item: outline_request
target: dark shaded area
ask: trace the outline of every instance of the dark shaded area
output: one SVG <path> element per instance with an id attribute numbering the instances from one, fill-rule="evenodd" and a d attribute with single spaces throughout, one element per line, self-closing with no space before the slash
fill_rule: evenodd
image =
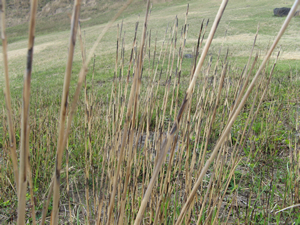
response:
<path id="1" fill-rule="evenodd" d="M 291 8 L 281 7 L 283 8 L 276 8 L 273 10 L 274 14 L 274 16 L 283 17 L 283 16 L 287 16 Z"/>
<path id="2" fill-rule="evenodd" d="M 193 58 L 193 55 L 191 54 L 186 54 L 185 53 L 184 58 Z"/>

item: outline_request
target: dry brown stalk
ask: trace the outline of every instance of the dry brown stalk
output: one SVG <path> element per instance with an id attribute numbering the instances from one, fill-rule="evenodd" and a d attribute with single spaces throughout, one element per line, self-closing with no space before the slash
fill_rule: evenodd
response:
<path id="1" fill-rule="evenodd" d="M 189 196 L 185 204 L 182 209 L 176 224 L 180 224 L 190 204 L 193 199 L 196 192 L 199 186 L 202 182 L 202 180 L 210 165 L 217 154 L 220 147 L 222 145 L 228 134 L 231 129 L 232 125 L 243 107 L 252 90 L 253 89 L 260 74 L 266 63 L 269 59 L 273 51 L 284 32 L 288 25 L 300 1 L 300 0 L 296 0 L 290 12 L 280 30 L 277 36 L 272 45 L 268 51 L 256 74 L 248 88 L 245 94 L 236 110 L 233 114 L 231 119 L 220 137 L 210 157 L 207 161 L 198 178 L 194 186 L 192 191 Z"/>
<path id="2" fill-rule="evenodd" d="M 175 56 L 177 32 L 178 24 L 178 20 L 177 16 L 176 16 L 173 29 L 171 42 L 169 56 L 168 64 L 166 73 L 167 75 L 166 82 L 165 86 L 166 85 L 163 101 L 162 106 L 163 110 L 163 114 L 161 118 L 160 124 L 157 126 L 162 127 L 162 130 L 164 130 L 164 124 L 165 114 L 167 106 L 167 102 L 170 89 L 171 81 L 172 74 Z M 171 68 L 169 68 L 170 66 L 171 63 Z M 171 58 L 172 55 L 172 60 Z M 173 39 L 175 38 L 175 40 Z M 174 36 L 175 34 L 175 37 Z M 175 85 L 175 82 L 174 83 Z"/>
<path id="3" fill-rule="evenodd" d="M 85 147 L 85 160 L 86 164 L 85 171 L 85 188 L 86 208 L 86 218 L 87 224 L 90 224 L 90 219 L 89 198 L 89 172 L 91 164 L 91 142 L 90 138 L 91 120 L 92 115 L 91 109 L 89 103 L 87 90 L 86 79 L 85 80 L 85 88 L 84 92 L 85 100 Z M 83 66 L 85 62 L 85 48 L 84 43 L 82 39 L 80 24 L 79 23 L 78 28 L 79 36 L 81 48 Z M 88 152 L 89 150 L 89 154 L 88 156 Z"/>
<path id="4" fill-rule="evenodd" d="M 63 140 L 59 142 L 60 144 L 58 147 L 60 150 L 58 155 L 60 159 L 60 166 L 58 163 L 57 166 L 60 169 L 61 165 L 62 154 L 67 142 L 67 139 L 71 124 L 79 97 L 80 91 L 87 72 L 87 67 L 91 59 L 92 58 L 96 48 L 106 32 L 110 28 L 113 23 L 120 15 L 129 5 L 132 1 L 133 0 L 128 0 L 126 4 L 122 7 L 109 23 L 106 26 L 98 37 L 90 51 L 89 55 L 86 59 L 85 63 L 82 67 L 79 73 L 77 86 L 75 92 L 75 93 L 70 110 L 70 112 L 67 124 L 65 131 L 62 128 L 62 133 L 58 134 L 60 139 L 62 134 Z M 52 204 L 54 205 L 53 210 L 54 211 L 55 209 L 56 216 L 55 214 L 56 220 L 56 221 L 53 220 L 54 223 L 57 224 L 57 219 L 59 192 L 59 187 L 58 182 L 55 186 L 54 184 L 54 191 L 56 188 L 56 194 L 54 192 L 54 196 L 56 195 L 56 198 L 54 198 L 56 201 L 56 205 Z M 77 13 L 75 13 L 77 22 L 75 24 L 74 17 L 73 15 L 73 20 L 72 24 L 75 25 L 71 27 L 77 26 L 78 22 L 78 17 Z M 71 39 L 76 38 L 76 33 L 72 32 Z M 56 182 L 59 181 L 57 174 L 57 172 L 61 169 L 57 170 L 56 168 Z M 79 5 L 75 3 L 74 9 L 77 11 Z M 66 101 L 62 101 L 62 107 L 65 108 L 66 104 L 65 106 Z M 64 117 L 66 116 L 64 113 Z M 66 98 L 63 99 L 66 100 Z"/>
<path id="5" fill-rule="evenodd" d="M 202 153 L 203 153 L 201 157 L 202 157 L 200 168 L 202 168 L 204 162 L 207 149 L 210 135 L 211 133 L 213 123 L 215 118 L 216 112 L 218 105 L 220 97 L 221 91 L 223 84 L 224 80 L 228 65 L 223 65 L 223 67 L 222 71 L 219 85 L 218 94 L 215 105 L 214 110 L 211 114 L 213 114 L 212 115 L 210 120 L 207 120 L 207 126 L 206 139 L 203 151 Z M 228 54 L 228 50 L 225 59 L 225 63 Z M 211 103 L 210 105 L 212 105 Z"/>
<path id="6" fill-rule="evenodd" d="M 140 84 L 141 80 L 142 66 L 142 61 L 145 39 L 146 32 L 147 26 L 148 16 L 150 4 L 150 1 L 148 0 L 143 31 L 141 41 L 140 51 L 138 56 L 139 58 L 137 64 L 137 72 L 135 73 L 131 91 L 128 104 L 126 119 L 125 125 L 124 125 L 122 141 L 119 156 L 117 168 L 116 167 L 114 178 L 113 189 L 111 193 L 111 197 L 108 210 L 108 219 L 107 223 L 110 224 L 112 215 L 112 213 L 114 206 L 114 202 L 116 190 L 117 183 L 118 181 L 120 168 L 123 161 L 124 149 L 125 145 L 125 141 L 127 137 L 128 127 L 129 123 L 131 119 L 130 117 L 132 116 L 132 122 L 131 126 L 134 127 L 135 124 L 136 110 L 138 98 Z M 134 106 L 133 111 L 132 113 L 131 111 L 133 106 Z"/>
<path id="7" fill-rule="evenodd" d="M 230 121 L 232 114 L 236 109 L 236 108 L 238 105 L 248 84 L 249 78 L 253 69 L 255 63 L 253 63 L 253 65 L 248 74 L 248 76 L 246 76 L 248 71 L 248 67 L 249 67 L 252 56 L 256 41 L 258 34 L 259 29 L 259 25 L 258 24 L 257 30 L 252 47 L 248 60 L 247 65 L 246 65 L 243 73 L 241 77 L 242 80 L 245 76 L 246 78 L 246 79 L 244 83 L 242 88 L 238 94 L 238 96 L 234 104 L 233 108 L 229 117 L 228 116 L 228 121 Z M 238 86 L 237 88 L 239 88 Z"/>
<path id="8" fill-rule="evenodd" d="M 181 118 L 187 105 L 187 103 L 191 96 L 194 88 L 197 77 L 200 72 L 202 66 L 216 30 L 219 23 L 228 1 L 224 0 L 221 5 L 213 25 L 206 43 L 196 69 L 192 80 L 186 92 L 186 95 L 184 99 L 181 107 L 178 113 L 177 117 L 171 130 L 167 135 L 162 145 L 161 149 L 161 153 L 155 168 L 153 172 L 152 177 L 149 184 L 146 192 L 143 199 L 137 216 L 134 225 L 139 225 L 140 224 L 148 201 L 155 181 L 161 168 L 163 162 L 164 162 L 166 154 L 174 138 L 174 135 L 177 133 Z"/>
<path id="9" fill-rule="evenodd" d="M 30 189 L 30 196 L 31 206 L 30 206 L 32 210 L 31 213 L 32 220 L 32 224 L 35 225 L 36 223 L 35 209 L 35 205 L 33 189 L 32 174 L 30 167 L 30 161 L 28 156 L 27 159 L 27 177 Z M 27 149 L 29 149 L 29 139 L 28 137 L 27 144 Z M 29 131 L 28 132 L 29 134 Z"/>
<path id="10" fill-rule="evenodd" d="M 90 167 L 91 165 L 91 157 L 92 153 L 91 144 L 91 134 L 90 136 L 91 129 L 92 111 L 92 107 L 90 107 L 89 99 L 92 99 L 88 97 L 87 89 L 86 80 L 85 78 L 85 91 L 84 89 L 85 97 L 85 138 L 86 142 L 85 147 L 85 159 L 86 163 L 85 174 L 85 188 L 86 196 L 85 194 L 86 200 L 86 206 L 87 222 L 89 225 L 90 221 L 90 217 L 89 198 L 89 186 L 88 184 Z M 78 24 L 78 32 L 79 38 L 82 57 L 82 62 L 84 66 L 85 62 L 86 54 L 85 51 L 85 43 L 82 37 L 82 33 L 81 31 L 80 24 Z M 89 157 L 88 154 L 88 149 L 89 151 Z M 93 63 L 93 67 L 94 69 L 94 65 Z"/>
<path id="11" fill-rule="evenodd" d="M 129 146 L 128 159 L 127 163 L 126 170 L 125 180 L 123 188 L 123 192 L 120 202 L 121 206 L 120 207 L 119 213 L 118 224 L 123 224 L 123 219 L 125 207 L 126 200 L 125 202 L 126 196 L 129 180 L 130 174 L 130 170 L 132 165 L 131 160 L 132 162 L 132 154 L 133 152 L 131 151 L 133 143 L 133 135 L 131 135 L 130 138 Z M 133 46 L 136 42 L 136 38 L 138 23 L 136 23 L 134 40 L 133 42 Z M 130 67 L 131 67 L 132 60 L 133 48 L 132 46 L 129 68 Z M 123 118 L 123 113 L 124 107 L 122 107 L 121 111 L 121 115 L 120 119 Z M 125 97 L 128 83 L 128 77 L 127 79 L 125 93 Z M 119 127 L 121 128 L 121 122 L 123 121 L 120 121 L 120 123 Z M 129 77 L 130 70 L 128 70 L 128 75 Z M 123 103 L 123 106 L 125 106 L 125 100 Z M 132 133 L 132 128 L 131 131 Z"/>
<path id="12" fill-rule="evenodd" d="M 141 136 L 141 131 L 142 125 L 139 126 L 138 132 L 136 136 L 137 141 L 136 142 L 134 148 L 132 152 L 133 144 L 134 130 L 132 126 L 130 132 L 129 136 L 130 140 L 129 141 L 129 145 L 128 150 L 129 150 L 127 163 L 126 174 L 125 180 L 123 188 L 123 193 L 120 201 L 121 203 L 120 214 L 118 224 L 123 224 L 123 219 L 125 207 L 127 190 L 129 182 L 130 171 L 132 167 L 132 161 L 133 159 L 132 154 L 134 154 L 135 155 L 138 144 L 139 137 Z M 137 178 L 134 183 L 135 183 L 135 186 L 137 182 Z M 145 115 L 143 115 L 143 119 L 141 120 L 145 119 Z M 138 174 L 136 174 L 135 178 L 138 177 Z M 137 171 L 139 172 L 140 170 L 138 169 Z M 142 165 L 140 162 L 140 166 Z"/>
<path id="13" fill-rule="evenodd" d="M 67 192 L 68 203 L 69 211 L 69 220 L 68 222 L 72 225 L 73 225 L 73 222 L 71 210 L 70 194 L 69 179 L 69 175 L 68 171 L 69 165 L 69 151 L 67 146 L 66 153 L 66 176 Z"/>
<path id="14" fill-rule="evenodd" d="M 62 160 L 63 150 L 63 145 L 65 128 L 65 124 L 67 116 L 68 97 L 69 93 L 69 89 L 71 76 L 73 59 L 76 40 L 78 23 L 80 10 L 80 6 L 81 2 L 80 0 L 76 0 L 74 4 L 72 19 L 71 26 L 71 31 L 69 43 L 69 50 L 66 68 L 62 98 L 61 104 L 60 119 L 58 133 L 57 150 L 56 154 L 55 177 L 53 187 L 54 188 L 53 193 L 53 206 L 51 218 L 52 224 L 54 225 L 58 224 L 58 212 L 60 193 L 60 173 Z"/>
<path id="15" fill-rule="evenodd" d="M 236 159 L 236 161 L 232 164 L 232 168 L 230 169 L 230 173 L 229 173 L 227 181 L 226 182 L 225 181 L 226 185 L 224 189 L 223 195 L 221 196 L 220 197 L 221 193 L 220 194 L 218 197 L 218 201 L 219 203 L 217 207 L 217 211 L 213 222 L 212 224 L 217 224 L 217 219 L 219 218 L 219 214 L 221 207 L 222 202 L 225 196 L 229 186 L 231 180 L 236 168 L 239 163 L 240 159 Z M 214 207 L 210 208 L 212 209 L 211 212 L 213 212 Z M 222 169 L 224 166 L 225 165 L 222 165 Z M 214 202 L 217 203 L 217 201 Z"/>
<path id="16" fill-rule="evenodd" d="M 281 52 L 278 52 L 277 57 L 274 64 L 273 65 L 268 79 L 265 85 L 265 87 L 262 95 L 261 96 L 260 100 L 257 106 L 257 108 L 252 118 L 251 123 L 248 130 L 247 134 L 245 135 L 246 129 L 246 125 L 245 127 L 242 134 L 241 143 L 241 148 L 243 148 L 245 144 L 245 142 L 250 133 L 250 127 L 252 127 L 255 120 L 258 114 L 260 107 L 265 96 L 267 92 L 268 88 L 269 85 L 273 74 L 274 69 L 276 65 L 277 59 L 278 61 L 279 53 Z M 249 123 L 250 116 L 246 123 L 247 126 L 248 121 Z M 251 110 L 252 111 L 253 111 L 252 107 Z M 251 155 L 250 153 L 249 157 Z M 262 81 L 261 82 L 262 84 Z M 253 103 L 254 105 L 254 102 Z M 245 139 L 244 137 L 245 136 Z"/>
<path id="17" fill-rule="evenodd" d="M 37 5 L 37 0 L 33 0 L 31 3 L 31 10 L 29 28 L 28 46 L 27 59 L 27 64 L 26 71 L 24 77 L 23 97 L 22 114 L 21 131 L 20 154 L 20 164 L 19 177 L 18 210 L 18 214 L 17 225 L 25 224 L 25 211 L 26 201 L 27 179 L 27 175 L 26 173 L 28 165 L 29 149 L 28 150 L 29 144 L 29 110 L 30 94 L 31 74 L 32 72 L 33 54 L 34 38 L 36 17 Z"/>
<path id="18" fill-rule="evenodd" d="M 214 180 L 214 173 L 212 173 L 211 176 L 209 183 L 206 189 L 207 190 L 201 205 L 201 208 L 199 213 L 197 223 L 195 224 L 199 225 L 200 223 L 200 222 L 202 215 L 203 211 L 205 207 L 208 196 L 211 191 L 211 187 Z"/>
<path id="19" fill-rule="evenodd" d="M 0 6 L 1 28 L 1 33 L 3 58 L 5 83 L 5 93 L 4 91 L 5 97 L 6 107 L 9 131 L 10 151 L 12 161 L 13 165 L 15 184 L 18 195 L 19 181 L 18 162 L 16 150 L 16 145 L 15 132 L 14 128 L 12 114 L 11 101 L 10 90 L 9 81 L 8 66 L 7 47 L 6 28 L 5 9 L 6 3 L 5 5 L 5 0 L 0 0 Z"/>
<path id="20" fill-rule="evenodd" d="M 227 66 L 227 63 L 223 65 L 223 67 L 219 83 L 218 91 L 214 105 L 214 107 L 209 107 L 211 108 L 211 112 L 209 113 L 210 117 L 208 117 L 206 126 L 207 128 L 205 145 L 204 147 L 203 154 L 202 158 L 204 158 L 206 151 L 207 151 L 208 141 L 211 134 L 212 128 L 215 118 L 217 109 L 219 105 L 220 98 L 222 89 L 224 83 L 224 79 L 226 74 L 228 65 Z M 191 183 L 193 182 L 189 182 L 188 181 L 189 185 L 186 192 L 187 196 L 188 195 L 191 189 Z M 224 60 L 226 63 L 228 52 L 228 50 Z M 190 214 L 192 212 L 190 211 L 187 217 L 188 218 L 190 218 Z M 191 171 L 194 168 L 190 168 Z M 218 159 L 217 161 L 219 161 Z"/>
<path id="21" fill-rule="evenodd" d="M 178 59 L 176 71 L 176 73 L 178 69 L 178 74 L 175 74 L 178 76 L 177 83 L 177 88 L 175 104 L 174 111 L 174 120 L 176 120 L 178 104 L 179 101 L 178 97 L 179 93 L 180 79 L 182 66 L 183 54 L 186 42 L 187 32 L 187 20 L 189 8 L 189 4 L 187 4 L 187 9 L 185 17 L 185 22 L 182 33 L 181 35 L 182 35 L 181 47 L 179 48 Z M 179 64 L 179 69 L 178 66 L 178 62 Z"/>
<path id="22" fill-rule="evenodd" d="M 135 33 L 131 50 L 130 60 L 127 73 L 127 77 L 125 85 L 124 92 L 121 98 L 122 103 L 121 101 L 120 117 L 119 115 L 120 120 L 118 126 L 118 131 L 122 130 L 121 129 L 122 124 L 122 120 L 124 113 L 125 105 L 127 97 L 127 91 L 129 82 L 130 72 L 133 61 L 134 49 L 136 42 L 137 33 L 138 25 L 140 23 L 136 22 L 135 31 Z M 124 64 L 122 61 L 122 78 L 123 76 L 123 68 Z"/>
<path id="23" fill-rule="evenodd" d="M 159 195 L 159 199 L 157 205 L 156 212 L 156 216 L 153 223 L 154 225 L 157 224 L 158 220 L 158 218 L 160 215 L 160 210 L 161 206 L 163 206 L 165 201 L 168 196 L 169 198 L 169 190 L 170 186 L 168 185 L 170 184 L 171 170 L 173 163 L 173 158 L 177 141 L 178 135 L 176 135 L 175 140 L 172 145 L 171 154 L 169 161 L 168 166 L 166 173 L 166 179 L 161 179 L 161 191 Z"/>
<path id="24" fill-rule="evenodd" d="M 250 120 L 250 116 L 252 115 L 257 97 L 259 92 L 258 90 L 260 86 L 262 86 L 263 81 L 261 78 L 261 81 L 256 90 L 257 90 L 254 98 L 253 103 L 246 122 L 245 123 L 243 131 L 241 136 L 236 143 L 232 155 L 236 155 L 233 158 L 237 159 L 235 160 L 240 160 L 241 156 L 240 156 L 238 151 L 239 149 L 243 149 L 246 141 L 249 134 L 249 132 L 245 135 L 246 130 L 248 126 Z M 266 84 L 264 86 L 264 91 L 262 95 L 259 103 L 257 107 L 256 113 L 253 115 L 252 122 L 254 121 L 257 115 L 257 113 L 265 96 L 266 92 L 268 89 L 269 84 L 271 80 L 272 75 L 276 64 L 277 59 L 278 61 L 279 52 L 278 54 L 274 64 L 272 68 L 268 79 Z M 238 186 L 240 186 L 244 176 L 244 174 L 243 173 L 239 181 Z M 256 57 L 251 68 L 249 73 L 251 73 L 253 66 L 256 62 L 258 55 L 256 55 Z M 248 163 L 250 159 L 251 153 L 250 153 L 246 160 L 245 164 L 247 164 Z M 238 194 L 238 192 L 236 189 L 233 199 L 236 199 Z M 238 149 L 237 147 L 237 143 L 240 143 Z M 232 207 L 233 206 L 231 206 L 230 211 Z M 252 127 L 252 124 L 251 125 L 250 127 Z"/>
<path id="25" fill-rule="evenodd" d="M 132 165 L 132 154 L 133 152 L 131 151 L 132 147 L 133 135 L 132 133 L 130 137 L 129 150 L 128 159 L 126 171 L 125 180 L 123 190 L 123 194 L 121 200 L 120 214 L 118 224 L 123 224 L 123 218 L 124 214 L 125 206 L 126 201 L 125 200 L 128 186 L 130 174 L 130 170 Z M 136 39 L 137 26 L 136 24 L 135 35 L 133 43 L 135 43 Z M 130 58 L 130 63 L 132 60 L 132 55 Z M 132 48 L 131 54 L 133 53 L 133 49 Z M 139 134 L 136 136 L 138 137 L 141 135 Z M 137 143 L 136 145 L 135 149 L 137 147 Z M 139 128 L 139 132 L 140 134 L 140 130 Z M 130 131 L 133 132 L 133 130 Z M 129 75 L 129 70 L 128 73 Z M 147 139 L 146 142 L 147 144 Z"/>

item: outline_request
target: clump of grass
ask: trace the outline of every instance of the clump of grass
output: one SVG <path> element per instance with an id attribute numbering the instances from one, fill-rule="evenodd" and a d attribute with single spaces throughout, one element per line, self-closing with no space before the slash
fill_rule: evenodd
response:
<path id="1" fill-rule="evenodd" d="M 105 87 L 108 91 L 106 96 L 97 93 L 98 89 L 95 82 L 95 64 L 99 63 L 94 54 L 96 47 L 109 27 L 131 1 L 127 3 L 101 33 L 87 56 L 85 46 L 85 39 L 78 25 L 80 1 L 75 1 L 68 58 L 60 112 L 51 99 L 42 98 L 42 91 L 31 97 L 35 107 L 24 111 L 33 115 L 29 125 L 29 116 L 19 111 L 21 104 L 17 102 L 14 110 L 7 107 L 10 139 L 6 140 L 6 119 L 3 114 L 3 148 L 21 149 L 20 168 L 26 168 L 20 171 L 18 199 L 9 192 L 10 180 L 17 177 L 12 153 L 12 166 L 8 160 L 6 170 L 1 164 L 1 188 L 4 193 L 10 193 L 10 201 L 1 197 L 1 209 L 14 208 L 18 202 L 18 223 L 25 223 L 25 218 L 32 222 L 57 224 L 67 222 L 73 223 L 120 224 L 163 224 L 266 223 L 286 223 L 298 220 L 299 189 L 298 136 L 290 131 L 287 136 L 279 122 L 296 125 L 291 128 L 298 132 L 298 115 L 291 105 L 297 97 L 285 104 L 272 85 L 272 78 L 276 70 L 277 59 L 270 69 L 268 63 L 273 50 L 284 31 L 299 1 L 295 1 L 292 11 L 258 69 L 259 55 L 252 57 L 255 46 L 256 35 L 247 63 L 242 71 L 231 65 L 228 50 L 220 48 L 216 59 L 206 56 L 227 3 L 223 1 L 207 39 L 205 41 L 206 27 L 203 21 L 199 28 L 198 41 L 193 48 L 191 61 L 185 58 L 188 29 L 188 5 L 184 26 L 180 29 L 176 16 L 173 25 L 167 27 L 160 49 L 156 37 L 153 43 L 153 31 L 147 29 L 150 18 L 150 4 L 148 0 L 141 40 L 138 44 L 138 21 L 134 28 L 135 32 L 130 50 L 125 49 L 127 38 L 124 24 L 118 25 L 113 77 Z M 81 44 L 82 64 L 74 94 L 70 88 L 72 57 L 77 33 Z M 24 83 L 24 106 L 29 105 L 29 81 Z M 277 104 L 286 106 L 292 116 L 288 119 L 277 111 L 284 107 Z M 271 138 L 277 128 L 281 130 L 284 141 Z M 28 124 L 20 130 L 16 124 L 20 123 L 19 114 Z M 288 88 L 292 96 L 298 96 L 296 85 Z M 31 214 L 26 213 L 25 208 L 30 199 L 32 210 Z M 21 143 L 17 138 L 14 147 L 13 137 L 21 132 Z M 270 165 L 276 161 L 282 168 L 278 169 Z M 286 151 L 288 162 L 279 156 Z M 28 181 L 31 194 L 26 194 Z M 296 79 L 297 75 L 290 74 L 290 79 Z M 79 92 L 84 83 L 84 93 Z M 6 218 L 13 222 L 16 218 Z M 16 115 L 15 123 L 11 118 Z M 8 105 L 10 100 L 6 94 Z"/>

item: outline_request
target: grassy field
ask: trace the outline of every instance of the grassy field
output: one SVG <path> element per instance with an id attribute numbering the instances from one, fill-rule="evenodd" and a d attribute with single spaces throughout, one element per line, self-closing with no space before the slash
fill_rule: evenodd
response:
<path id="1" fill-rule="evenodd" d="M 293 18 L 267 64 L 260 73 L 258 81 L 213 160 L 187 209 L 183 209 L 201 172 L 211 156 L 230 118 L 236 111 L 234 105 L 239 103 L 243 88 L 247 89 L 286 17 L 273 17 L 273 7 L 291 7 L 294 1 L 241 1 L 233 0 L 228 3 L 195 85 L 192 99 L 188 103 L 171 146 L 167 150 L 167 156 L 154 183 L 142 220 L 142 224 L 175 224 L 183 212 L 182 224 L 300 224 L 300 192 L 299 185 L 300 151 L 299 147 L 300 91 L 299 66 L 300 54 L 299 17 Z M 204 19 L 202 34 L 204 38 L 196 58 L 198 62 L 221 1 L 176 1 L 154 2 L 149 17 L 142 61 L 138 61 L 146 7 L 144 1 L 134 1 L 107 32 L 94 52 L 72 121 L 66 149 L 63 154 L 60 187 L 59 224 L 66 223 L 88 224 L 103 223 L 133 224 L 136 219 L 148 186 L 160 159 L 164 141 L 171 129 L 193 75 L 198 38 L 202 20 Z M 26 222 L 42 222 L 42 210 L 48 194 L 52 190 L 51 183 L 55 167 L 61 99 L 69 45 L 70 20 L 66 13 L 37 19 L 31 82 L 29 152 L 31 175 L 26 196 Z M 7 28 L 8 43 L 8 61 L 17 154 L 19 158 L 20 152 L 23 78 L 26 67 L 28 24 L 21 24 Z M 12 165 L 10 158 L 9 133 L 4 96 L 1 91 L 0 134 L 0 224 L 16 223 L 18 203 Z M 83 64 L 82 56 L 88 54 L 98 36 L 123 3 L 118 2 L 109 8 L 93 7 L 82 11 L 81 18 L 92 18 L 81 24 L 84 53 L 81 52 L 79 35 L 75 48 L 67 112 L 70 112 L 80 69 Z M 248 61 L 258 25 L 258 35 L 249 66 L 244 74 L 243 69 Z M 50 204 L 45 213 L 46 223 L 49 223 L 53 204 L 50 194 Z M 139 65 L 143 66 L 141 83 L 135 84 L 135 73 L 140 74 Z M 137 43 L 133 45 L 136 22 L 140 22 L 137 32 Z M 189 7 L 186 33 L 184 31 L 187 3 Z M 4 89 L 4 75 L 0 79 L 0 87 Z M 278 51 L 280 55 L 272 72 Z M 131 88 L 137 97 L 130 97 Z M 209 22 L 204 34 L 207 18 Z M 129 60 L 133 51 L 133 62 Z M 2 53 L 0 59 L 3 64 Z"/>

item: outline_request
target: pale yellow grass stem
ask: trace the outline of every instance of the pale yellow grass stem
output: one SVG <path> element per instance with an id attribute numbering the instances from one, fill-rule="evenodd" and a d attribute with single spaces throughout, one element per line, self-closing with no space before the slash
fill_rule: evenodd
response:
<path id="1" fill-rule="evenodd" d="M 143 216 L 145 210 L 153 187 L 157 177 L 165 158 L 167 152 L 170 147 L 174 137 L 178 130 L 180 120 L 185 109 L 188 101 L 192 94 L 195 84 L 198 75 L 202 66 L 216 30 L 224 11 L 228 1 L 224 0 L 221 5 L 218 12 L 215 20 L 204 48 L 195 71 L 195 73 L 187 91 L 181 107 L 178 113 L 178 115 L 171 130 L 167 135 L 162 145 L 159 158 L 148 186 L 147 190 L 141 203 L 141 205 L 134 224 L 138 225 L 141 223 Z"/>
<path id="2" fill-rule="evenodd" d="M 27 165 L 29 153 L 29 113 L 30 94 L 31 74 L 32 72 L 33 54 L 34 39 L 37 5 L 37 0 L 33 0 L 31 3 L 31 10 L 29 28 L 28 46 L 26 71 L 24 76 L 23 99 L 22 112 L 21 131 L 20 154 L 20 162 L 19 177 L 18 210 L 18 216 L 17 223 L 18 225 L 25 224 L 25 214 L 26 200 L 27 180 L 27 176 L 26 172 L 29 165 Z"/>
<path id="3" fill-rule="evenodd" d="M 18 167 L 18 163 L 16 149 L 16 145 L 15 132 L 14 128 L 12 115 L 11 100 L 10 91 L 9 80 L 8 67 L 7 46 L 7 42 L 5 26 L 6 26 L 5 13 L 5 0 L 0 0 L 0 11 L 2 24 L 1 25 L 1 34 L 3 53 L 4 74 L 5 80 L 5 97 L 7 113 L 9 132 L 10 149 L 11 153 L 11 157 L 13 165 L 14 174 L 15 182 L 17 193 L 18 193 L 19 184 Z"/>

